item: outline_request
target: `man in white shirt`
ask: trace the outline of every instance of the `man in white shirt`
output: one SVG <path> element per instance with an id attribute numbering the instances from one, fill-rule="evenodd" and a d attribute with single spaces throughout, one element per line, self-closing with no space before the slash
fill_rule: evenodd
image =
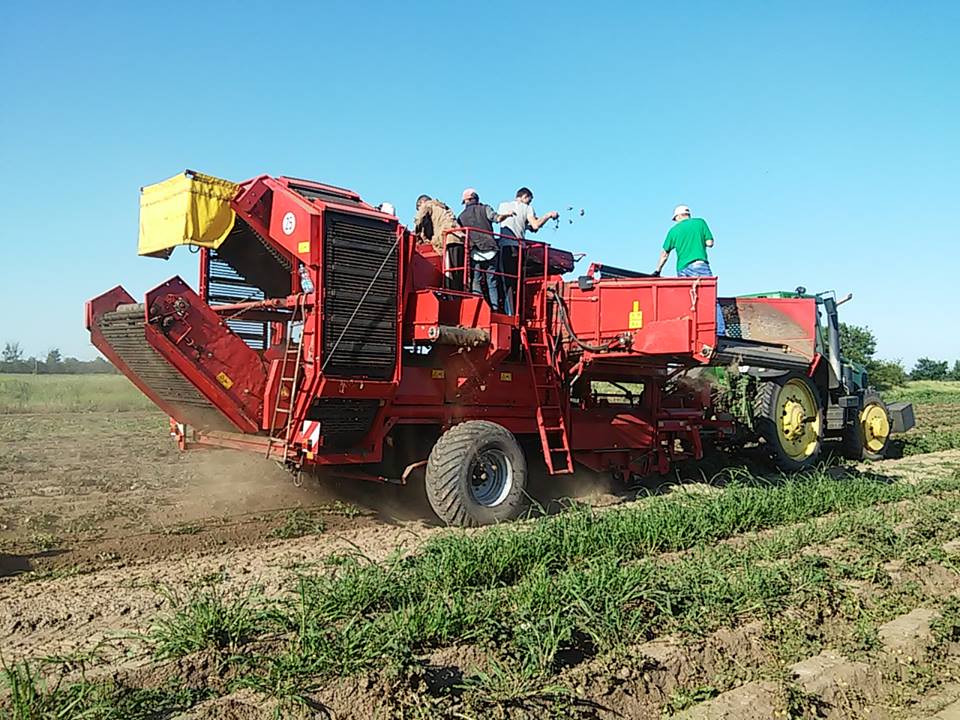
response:
<path id="1" fill-rule="evenodd" d="M 519 241 L 523 239 L 527 230 L 535 233 L 548 221 L 560 217 L 556 211 L 551 211 L 538 218 L 531 204 L 534 195 L 531 190 L 522 186 L 517 192 L 515 200 L 501 203 L 498 208 L 498 215 L 507 216 L 501 223 L 500 256 L 500 270 L 503 274 L 504 294 L 503 302 L 505 314 L 511 315 L 514 313 L 518 274 Z"/>

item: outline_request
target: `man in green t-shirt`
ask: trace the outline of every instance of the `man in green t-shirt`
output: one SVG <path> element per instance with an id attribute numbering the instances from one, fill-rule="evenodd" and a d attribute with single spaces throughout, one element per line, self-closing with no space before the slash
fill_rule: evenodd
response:
<path id="1" fill-rule="evenodd" d="M 685 205 L 678 205 L 674 211 L 673 219 L 675 224 L 667 234 L 654 276 L 659 276 L 669 257 L 670 251 L 677 251 L 677 277 L 713 276 L 707 257 L 707 248 L 712 248 L 714 244 L 713 236 L 706 222 L 700 218 L 692 218 L 690 209 Z M 717 310 L 717 335 L 725 335 L 725 323 L 719 304 Z"/>
<path id="2" fill-rule="evenodd" d="M 707 249 L 714 246 L 713 236 L 706 222 L 700 218 L 692 218 L 690 208 L 684 205 L 679 205 L 675 208 L 673 219 L 676 224 L 671 228 L 666 237 L 655 274 L 659 274 L 666 263 L 671 251 L 677 251 L 677 275 L 682 277 L 687 276 L 708 276 L 712 275 L 707 256 Z"/>

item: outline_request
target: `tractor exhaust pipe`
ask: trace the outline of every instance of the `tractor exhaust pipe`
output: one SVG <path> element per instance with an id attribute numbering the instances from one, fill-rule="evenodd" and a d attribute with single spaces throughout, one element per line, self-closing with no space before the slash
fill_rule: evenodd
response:
<path id="1" fill-rule="evenodd" d="M 828 362 L 832 372 L 829 381 L 829 388 L 843 387 L 845 393 L 849 391 L 842 375 L 840 342 L 839 323 L 837 307 L 851 300 L 854 296 L 850 293 L 839 301 L 832 297 L 824 296 L 823 302 L 828 322 Z"/>

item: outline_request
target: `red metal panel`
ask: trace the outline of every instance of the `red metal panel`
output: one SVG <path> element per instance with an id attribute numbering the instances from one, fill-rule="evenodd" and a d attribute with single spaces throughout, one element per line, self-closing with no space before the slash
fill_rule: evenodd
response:
<path id="1" fill-rule="evenodd" d="M 734 304 L 742 336 L 751 340 L 785 345 L 795 352 L 813 360 L 815 353 L 815 340 L 817 329 L 816 302 L 815 298 L 742 298 L 738 297 L 724 302 Z"/>
<path id="2" fill-rule="evenodd" d="M 703 353 L 704 345 L 712 349 L 716 342 L 716 277 L 666 279 L 621 279 L 596 281 L 593 287 L 582 289 L 576 284 L 567 284 L 564 291 L 573 330 L 581 340 L 598 345 L 607 344 L 621 337 L 629 337 L 634 352 L 650 355 L 672 356 L 687 355 L 703 361 L 710 352 Z"/>
<path id="3" fill-rule="evenodd" d="M 121 287 L 118 286 L 87 302 L 85 306 L 86 327 L 91 332 L 91 342 L 115 367 L 156 405 L 168 415 L 174 417 L 177 410 L 175 406 L 169 403 L 149 385 L 127 364 L 104 337 L 98 326 L 98 320 L 105 313 L 115 311 L 118 306 L 135 303 L 135 299 Z"/>
<path id="4" fill-rule="evenodd" d="M 178 276 L 147 293 L 145 300 L 150 320 L 146 327 L 146 337 L 149 344 L 172 365 L 239 429 L 249 433 L 259 431 L 263 407 L 263 396 L 266 373 L 261 357 L 230 330 L 214 311 L 199 298 Z"/>

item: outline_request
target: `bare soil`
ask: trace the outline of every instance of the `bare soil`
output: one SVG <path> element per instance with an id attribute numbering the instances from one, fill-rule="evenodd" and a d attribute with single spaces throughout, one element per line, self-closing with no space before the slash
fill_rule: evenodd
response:
<path id="1" fill-rule="evenodd" d="M 181 593 L 204 577 L 218 576 L 226 592 L 255 586 L 271 597 L 289 591 L 291 577 L 299 570 L 317 567 L 333 552 L 358 552 L 376 561 L 399 548 L 413 550 L 429 536 L 444 532 L 430 517 L 416 489 L 347 484 L 309 479 L 300 487 L 275 463 L 252 455 L 216 450 L 179 453 L 166 433 L 166 419 L 158 414 L 132 412 L 1 416 L 0 427 L 0 654 L 6 662 L 87 653 L 87 667 L 124 675 L 184 676 L 183 662 L 196 662 L 204 675 L 202 657 L 181 661 L 170 672 L 147 662 L 145 647 L 136 640 L 166 607 L 170 593 Z M 757 624 L 729 629 L 691 645 L 668 637 L 635 649 L 639 662 L 588 661 L 572 668 L 563 678 L 603 717 L 659 717 L 683 689 L 710 684 L 718 673 L 741 673 L 745 682 L 681 708 L 690 717 L 738 717 L 743 707 L 768 717 L 790 707 L 774 680 L 750 675 L 776 652 L 776 642 Z M 317 700 L 341 717 L 370 717 L 377 706 L 387 712 L 396 692 L 417 696 L 435 683 L 452 685 L 483 663 L 482 653 L 473 647 L 453 647 L 427 658 L 422 688 L 389 688 L 382 678 L 347 678 L 318 691 Z M 810 698 L 818 698 L 845 717 L 895 717 L 876 705 L 881 677 L 890 677 L 897 658 L 862 667 L 836 654 L 801 665 Z M 884 462 L 871 469 L 895 480 L 908 482 L 960 469 L 960 450 Z M 584 474 L 541 492 L 541 501 L 549 507 L 568 495 L 601 507 L 628 501 L 629 493 L 612 492 L 599 478 Z M 185 717 L 269 717 L 274 709 L 246 690 L 199 705 Z M 934 592 L 958 592 L 958 577 L 954 568 L 891 568 L 891 577 L 915 580 Z M 959 694 L 948 685 L 912 704 L 917 717 L 931 717 L 954 702 Z M 911 621 L 931 617 L 920 612 L 888 632 L 900 642 L 911 642 Z M 302 537 L 290 521 L 297 513 L 316 521 Z M 810 551 L 825 555 L 833 548 L 814 548 Z"/>

